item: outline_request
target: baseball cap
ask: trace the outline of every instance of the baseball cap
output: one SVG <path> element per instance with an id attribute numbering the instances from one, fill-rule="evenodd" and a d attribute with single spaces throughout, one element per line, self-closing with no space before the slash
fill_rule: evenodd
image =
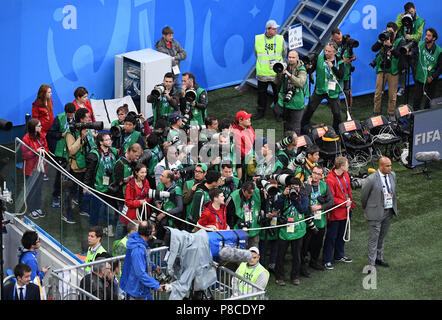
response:
<path id="1" fill-rule="evenodd" d="M 270 20 L 268 21 L 267 21 L 266 25 L 266 29 L 269 28 L 278 28 L 279 26 L 276 22 L 275 20 Z"/>
<path id="2" fill-rule="evenodd" d="M 175 123 L 180 119 L 184 118 L 181 114 L 177 113 L 173 113 L 169 116 L 169 120 L 171 123 Z"/>
<path id="3" fill-rule="evenodd" d="M 254 252 L 259 255 L 260 253 L 259 254 L 259 249 L 257 247 L 253 246 L 254 247 L 249 248 L 249 251 Z"/>
<path id="4" fill-rule="evenodd" d="M 241 120 L 248 119 L 252 116 L 252 114 L 245 112 L 247 111 L 242 110 L 240 111 L 238 111 L 236 115 L 235 119 L 237 122 Z"/>
<path id="5" fill-rule="evenodd" d="M 206 164 L 203 163 L 199 163 L 195 166 L 197 167 L 201 167 L 204 172 L 207 172 L 208 169 Z"/>

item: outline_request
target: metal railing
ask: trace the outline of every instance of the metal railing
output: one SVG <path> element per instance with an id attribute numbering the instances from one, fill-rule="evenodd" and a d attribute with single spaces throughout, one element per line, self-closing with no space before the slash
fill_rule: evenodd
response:
<path id="1" fill-rule="evenodd" d="M 119 272 L 120 268 L 113 270 L 112 266 L 118 263 L 122 266 L 125 256 L 123 255 L 88 263 L 67 267 L 51 271 L 48 275 L 49 279 L 47 289 L 47 297 L 51 300 L 121 300 L 125 299 L 125 293 L 119 288 Z M 203 292 L 189 292 L 190 299 L 227 300 L 241 300 L 245 299 L 254 300 L 260 300 L 265 299 L 265 291 L 249 281 L 224 266 L 219 266 L 217 270 L 217 281 Z M 166 272 L 166 264 L 164 258 L 169 247 L 160 247 L 151 250 L 151 261 L 161 268 L 164 275 Z M 169 293 L 164 291 L 162 292 L 153 291 L 152 296 L 154 300 L 168 300 Z M 242 291 L 238 290 L 237 283 L 242 283 Z M 87 268 L 91 268 L 92 273 L 85 272 Z M 158 278 L 156 274 L 151 274 L 152 277 Z"/>

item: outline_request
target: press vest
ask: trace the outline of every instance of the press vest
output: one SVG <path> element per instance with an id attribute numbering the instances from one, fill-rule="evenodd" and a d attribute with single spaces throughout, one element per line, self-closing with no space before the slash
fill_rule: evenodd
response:
<path id="1" fill-rule="evenodd" d="M 191 107 L 189 103 L 190 102 L 186 102 L 187 106 L 191 111 L 192 116 L 191 123 L 195 123 L 198 125 L 204 125 L 204 122 L 207 117 L 207 107 L 204 111 L 196 107 Z M 195 102 L 199 101 L 200 96 L 205 90 L 200 87 L 196 90 L 196 97 Z"/>
<path id="2" fill-rule="evenodd" d="M 283 51 L 283 44 L 284 40 L 282 35 L 275 35 L 273 38 L 269 39 L 265 37 L 265 34 L 255 35 L 255 50 L 257 55 L 256 68 L 256 74 L 262 76 L 275 76 L 275 73 L 271 67 L 270 69 L 270 61 L 273 60 L 281 61 L 284 58 L 282 57 Z"/>
<path id="3" fill-rule="evenodd" d="M 304 109 L 305 105 L 305 94 L 308 89 L 307 81 L 303 88 L 293 87 L 294 90 L 292 99 L 288 103 L 284 103 L 283 99 L 287 92 L 288 80 L 284 75 L 284 79 L 278 96 L 278 104 L 283 107 L 293 110 L 300 110 Z M 301 71 L 306 69 L 303 65 L 297 70 Z"/>
<path id="4" fill-rule="evenodd" d="M 316 84 L 315 91 L 317 95 L 327 94 L 331 98 L 338 98 L 342 88 L 343 88 L 343 79 L 338 79 L 326 62 L 325 63 L 324 55 L 319 55 L 318 57 L 316 71 Z M 334 88 L 335 89 L 329 89 L 329 83 L 336 82 Z M 339 66 L 344 60 L 339 60 L 336 64 L 336 68 L 339 68 Z"/>
<path id="5" fill-rule="evenodd" d="M 68 155 L 66 141 L 66 139 L 67 138 L 63 137 L 57 141 L 54 153 L 56 157 L 63 158 L 67 160 L 68 160 Z M 56 117 L 60 124 L 59 132 L 62 133 L 66 132 L 70 132 L 69 128 L 69 124 L 68 124 L 65 112 L 62 113 L 57 115 Z"/>
<path id="6" fill-rule="evenodd" d="M 306 226 L 305 222 L 300 222 L 302 223 L 292 225 L 288 225 L 283 227 L 280 227 L 279 238 L 283 240 L 295 240 L 300 238 L 304 236 L 306 232 Z M 289 221 L 286 223 L 294 223 L 300 221 L 304 219 L 304 215 L 297 210 L 295 206 L 291 204 L 289 200 L 285 199 L 284 206 L 282 214 L 283 215 L 290 219 L 293 219 L 293 221 Z"/>
<path id="7" fill-rule="evenodd" d="M 391 67 L 387 69 L 383 70 L 381 67 L 382 58 L 382 54 L 379 54 L 376 59 L 376 73 L 382 72 L 389 73 L 393 75 L 397 75 L 399 71 L 398 70 L 398 66 L 399 58 L 394 58 L 396 57 L 392 56 L 391 63 Z M 400 42 L 403 38 L 399 37 L 395 41 L 391 50 L 397 49 L 398 46 Z M 382 51 L 384 49 L 381 49 L 381 53 Z"/>
<path id="8" fill-rule="evenodd" d="M 318 187 L 318 191 L 314 192 L 312 186 L 312 191 L 310 199 L 309 207 L 309 209 L 311 205 L 315 205 L 320 204 L 317 198 L 322 195 L 325 195 L 327 191 L 327 186 L 326 182 L 322 181 L 321 180 Z M 319 228 L 324 228 L 326 223 L 326 219 L 325 214 L 322 214 L 320 218 L 321 219 L 314 219 L 314 224 Z M 319 195 L 318 193 L 319 190 Z"/>
<path id="9" fill-rule="evenodd" d="M 250 222 L 250 228 L 259 228 L 260 226 L 258 223 L 258 218 L 261 205 L 261 199 L 259 189 L 255 188 L 254 192 L 251 199 L 247 202 L 243 202 L 240 195 L 241 189 L 236 190 L 231 193 L 232 200 L 235 205 L 235 213 L 239 219 L 235 225 L 234 229 L 239 229 L 240 222 Z M 260 233 L 260 230 L 252 230 L 247 232 L 250 238 Z M 245 214 L 247 209 L 250 214 Z"/>
<path id="10" fill-rule="evenodd" d="M 249 268 L 247 262 L 242 262 L 238 268 L 238 269 L 236 273 L 240 276 L 244 278 L 249 280 L 252 283 L 256 283 L 257 280 L 261 273 L 265 272 L 268 278 L 270 276 L 268 271 L 258 262 L 256 266 L 250 267 Z M 245 295 L 251 292 L 252 287 L 246 283 L 242 281 L 238 280 L 238 288 L 240 295 Z"/>
<path id="11" fill-rule="evenodd" d="M 115 148 L 109 147 L 108 157 L 102 157 L 100 152 L 96 149 L 90 151 L 95 154 L 98 158 L 96 174 L 94 185 L 94 189 L 104 193 L 108 191 L 108 185 L 112 183 L 113 173 L 113 168 L 116 162 L 117 152 Z M 111 174 L 107 175 L 109 179 L 109 184 L 104 184 L 103 182 L 106 171 Z"/>
<path id="12" fill-rule="evenodd" d="M 418 45 L 419 50 L 417 66 L 416 71 L 416 80 L 421 83 L 426 83 L 428 76 L 430 76 L 437 66 L 438 58 L 442 51 L 442 48 L 435 44 L 436 48 L 433 54 L 428 51 L 424 41 L 420 41 Z"/>

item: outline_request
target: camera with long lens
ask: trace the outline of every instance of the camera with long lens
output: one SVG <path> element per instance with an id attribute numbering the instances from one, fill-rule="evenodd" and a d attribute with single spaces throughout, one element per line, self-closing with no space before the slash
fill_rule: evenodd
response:
<path id="1" fill-rule="evenodd" d="M 288 174 L 285 173 L 281 174 L 272 174 L 267 178 L 271 179 L 276 180 L 277 183 L 282 186 L 286 186 L 289 185 L 293 176 L 293 175 Z"/>
<path id="2" fill-rule="evenodd" d="M 12 126 L 12 122 L 4 119 L 0 119 L 0 130 L 8 131 L 11 130 Z"/>
<path id="3" fill-rule="evenodd" d="M 165 191 L 161 191 L 153 189 L 149 189 L 147 194 L 147 198 L 157 200 L 161 200 L 166 198 L 170 198 L 170 196 L 175 192 L 172 190 L 169 192 Z"/>
<path id="4" fill-rule="evenodd" d="M 290 145 L 292 142 L 293 144 L 294 139 L 292 135 L 285 137 L 280 141 L 276 143 L 276 149 L 278 150 L 283 149 Z"/>
<path id="5" fill-rule="evenodd" d="M 379 33 L 378 39 L 383 42 L 384 41 L 388 40 L 386 39 L 390 39 L 390 41 L 392 41 L 394 37 L 394 32 L 390 30 L 387 30 L 385 31 L 380 34 Z"/>
<path id="6" fill-rule="evenodd" d="M 190 127 L 191 114 L 190 113 L 186 113 L 186 115 L 185 113 L 182 119 L 182 124 L 183 124 L 182 126 L 183 130 L 188 130 Z"/>
<path id="7" fill-rule="evenodd" d="M 351 38 L 349 34 L 345 34 L 347 35 L 343 35 L 342 40 L 342 46 L 344 51 L 345 49 L 348 53 L 348 58 L 350 59 L 354 57 L 354 54 L 353 49 L 359 47 L 359 42 L 356 40 L 352 38 Z M 350 67 L 350 71 L 352 72 L 356 69 L 355 68 L 352 64 Z"/>
<path id="8" fill-rule="evenodd" d="M 404 27 L 404 34 L 412 34 L 413 32 L 413 18 L 411 14 L 407 12 L 405 12 L 401 19 L 403 27 Z"/>
<path id="9" fill-rule="evenodd" d="M 197 96 L 197 94 L 195 90 L 193 89 L 187 89 L 185 92 L 184 97 L 187 102 L 191 103 L 195 101 Z"/>
<path id="10" fill-rule="evenodd" d="M 349 174 L 350 178 L 350 184 L 352 189 L 358 189 L 362 187 L 364 180 L 364 179 L 368 177 L 368 173 L 360 173 L 359 175 Z"/>
<path id="11" fill-rule="evenodd" d="M 102 121 L 97 121 L 95 122 L 81 122 L 70 124 L 70 131 L 73 132 L 76 130 L 80 131 L 84 129 L 91 129 L 99 131 L 102 130 L 104 126 Z"/>
<path id="12" fill-rule="evenodd" d="M 377 54 L 373 61 L 370 62 L 369 65 L 370 66 L 373 68 L 375 68 L 377 63 L 377 56 L 378 56 Z"/>
<path id="13" fill-rule="evenodd" d="M 110 133 L 112 137 L 117 138 L 119 138 L 124 130 L 124 125 L 115 125 L 117 126 L 112 126 L 110 129 Z"/>
<path id="14" fill-rule="evenodd" d="M 302 57 L 301 60 L 305 65 L 313 65 L 317 61 L 318 55 L 316 52 L 312 52 Z M 308 73 L 308 70 L 307 71 Z"/>
<path id="15" fill-rule="evenodd" d="M 286 63 L 282 62 L 276 62 L 275 64 L 274 62 L 273 68 L 272 68 L 274 72 L 279 74 L 280 73 L 284 72 L 284 70 L 285 70 L 287 66 L 286 67 Z"/>
<path id="16" fill-rule="evenodd" d="M 405 55 L 406 55 L 414 48 L 418 46 L 418 41 L 415 39 L 409 39 L 406 44 L 399 48 L 400 54 Z"/>
<path id="17" fill-rule="evenodd" d="M 158 100 L 163 96 L 165 91 L 166 91 L 166 88 L 164 84 L 158 84 L 151 92 L 151 96 L 156 100 Z"/>
<path id="18" fill-rule="evenodd" d="M 277 187 L 267 180 L 263 179 L 258 179 L 257 182 L 258 187 L 267 192 L 268 195 L 272 197 L 276 195 L 279 191 L 279 190 Z"/>
<path id="19" fill-rule="evenodd" d="M 359 42 L 351 37 L 349 34 L 345 34 L 347 35 L 343 35 L 342 40 L 342 46 L 343 48 L 348 50 L 348 58 L 353 58 L 354 54 L 353 52 L 353 48 L 357 48 L 359 46 Z"/>

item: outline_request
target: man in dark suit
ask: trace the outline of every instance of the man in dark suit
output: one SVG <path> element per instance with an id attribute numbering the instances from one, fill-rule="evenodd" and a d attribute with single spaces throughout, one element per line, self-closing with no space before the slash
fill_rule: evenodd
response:
<path id="1" fill-rule="evenodd" d="M 389 268 L 389 264 L 383 259 L 384 241 L 388 231 L 393 215 L 397 215 L 396 182 L 396 174 L 391 171 L 391 160 L 387 157 L 382 157 L 379 161 L 379 169 L 364 180 L 360 195 L 365 218 L 367 219 L 369 226 L 368 255 L 369 265 L 373 267 L 377 265 Z"/>
<path id="2" fill-rule="evenodd" d="M 28 265 L 19 263 L 15 266 L 14 270 L 14 274 L 16 278 L 16 282 L 11 282 L 4 286 L 3 291 L 3 300 L 40 300 L 40 292 L 38 286 L 30 282 L 32 269 Z"/>

